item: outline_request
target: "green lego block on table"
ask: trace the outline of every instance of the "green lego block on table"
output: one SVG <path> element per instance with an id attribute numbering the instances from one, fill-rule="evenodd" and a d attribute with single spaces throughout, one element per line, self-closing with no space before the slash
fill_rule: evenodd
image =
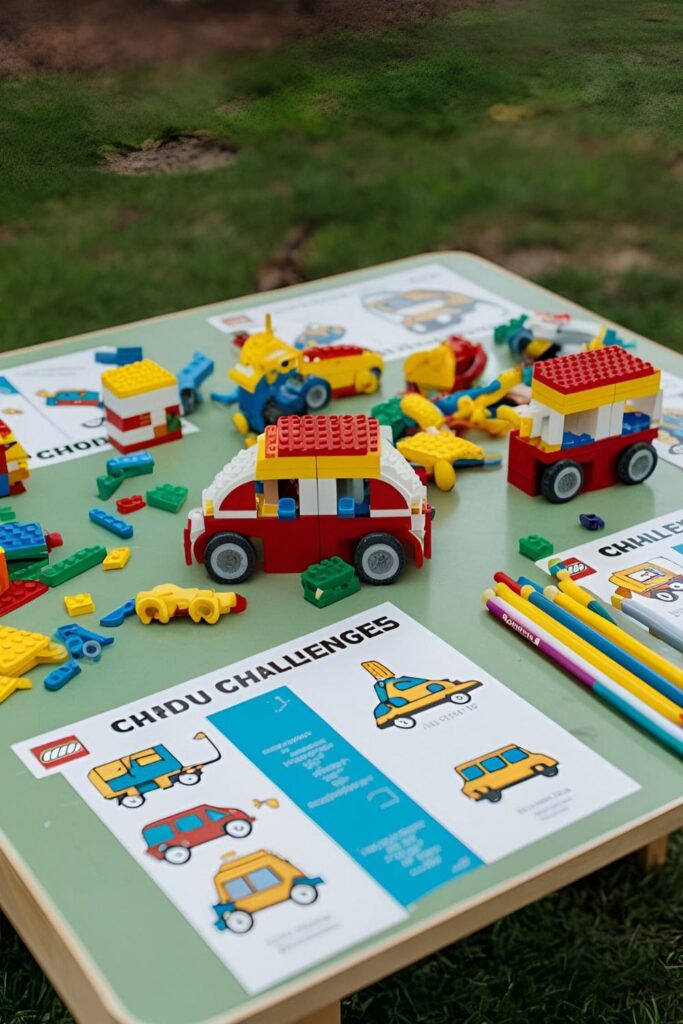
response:
<path id="1" fill-rule="evenodd" d="M 41 581 L 41 570 L 50 563 L 47 557 L 40 560 L 31 562 L 27 565 L 23 565 L 19 568 L 13 569 L 8 565 L 10 581 L 35 580 Z"/>
<path id="2" fill-rule="evenodd" d="M 124 477 L 114 477 L 107 475 L 101 475 L 96 478 L 97 489 L 99 497 L 104 501 L 113 495 L 113 494 L 123 482 Z"/>
<path id="3" fill-rule="evenodd" d="M 177 513 L 184 503 L 189 492 L 187 487 L 177 485 L 165 484 L 146 491 L 146 501 L 149 506 L 165 510 L 170 512 Z"/>
<path id="4" fill-rule="evenodd" d="M 106 548 L 101 544 L 81 549 L 69 557 L 41 570 L 40 581 L 51 587 L 57 586 L 77 576 L 88 569 L 103 562 L 107 554 Z"/>
<path id="5" fill-rule="evenodd" d="M 338 556 L 333 557 L 308 567 L 301 576 L 301 580 L 305 599 L 317 607 L 323 608 L 360 591 L 361 583 L 353 567 Z"/>
<path id="6" fill-rule="evenodd" d="M 390 399 L 386 400 L 375 405 L 371 408 L 371 416 L 375 417 L 381 425 L 390 427 L 392 431 L 392 435 L 394 442 L 402 436 L 406 428 L 406 420 L 400 406 L 400 396 L 395 396 Z"/>
<path id="7" fill-rule="evenodd" d="M 16 513 L 14 509 L 8 506 L 0 507 L 0 523 L 4 523 L 11 522 L 16 520 Z"/>
<path id="8" fill-rule="evenodd" d="M 554 553 L 554 546 L 552 542 L 540 535 L 534 534 L 519 538 L 519 549 L 520 553 L 535 561 L 542 558 L 550 556 Z"/>

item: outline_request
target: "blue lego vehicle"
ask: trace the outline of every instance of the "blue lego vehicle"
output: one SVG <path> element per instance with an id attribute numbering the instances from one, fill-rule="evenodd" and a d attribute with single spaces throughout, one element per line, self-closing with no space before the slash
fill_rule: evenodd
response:
<path id="1" fill-rule="evenodd" d="M 316 412 L 325 407 L 331 399 L 331 386 L 327 381 L 314 375 L 303 377 L 294 370 L 288 374 L 281 374 L 270 384 L 267 375 L 262 376 L 252 391 L 240 386 L 229 394 L 212 393 L 210 398 L 224 405 L 239 405 L 239 410 L 232 418 L 239 432 L 245 434 L 250 431 L 261 433 L 268 424 L 275 423 L 280 416 Z"/>

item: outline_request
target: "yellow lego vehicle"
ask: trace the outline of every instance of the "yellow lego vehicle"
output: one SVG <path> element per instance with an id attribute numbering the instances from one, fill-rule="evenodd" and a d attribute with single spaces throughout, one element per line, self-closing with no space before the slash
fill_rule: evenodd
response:
<path id="1" fill-rule="evenodd" d="M 214 625 L 223 614 L 243 612 L 247 605 L 246 599 L 236 592 L 219 592 L 207 589 L 183 588 L 169 583 L 157 586 L 151 590 L 138 593 L 135 600 L 135 612 L 142 623 L 147 624 L 153 621 L 168 623 L 171 618 L 180 617 L 188 617 L 194 622 L 204 621 Z"/>
<path id="2" fill-rule="evenodd" d="M 202 763 L 185 765 L 162 744 L 132 753 L 94 768 L 88 773 L 88 778 L 105 799 L 115 799 L 119 805 L 133 809 L 143 805 L 146 793 L 158 789 L 170 789 L 175 783 L 190 786 L 198 783 L 206 765 L 220 760 L 221 754 L 205 733 L 200 731 L 195 734 L 194 739 L 206 740 L 217 755 Z"/>
<path id="3" fill-rule="evenodd" d="M 551 777 L 557 776 L 559 770 L 557 761 L 551 757 L 538 753 L 533 753 L 515 744 L 510 744 L 489 753 L 456 766 L 454 770 L 463 780 L 462 793 L 475 801 L 486 800 L 493 803 L 500 801 L 504 789 L 540 775 Z"/>
<path id="4" fill-rule="evenodd" d="M 248 932 L 253 926 L 253 915 L 269 907 L 291 900 L 295 903 L 304 906 L 312 905 L 318 899 L 318 886 L 324 883 L 322 877 L 306 877 L 299 869 L 283 858 L 267 850 L 261 850 L 235 859 L 226 860 L 214 877 L 218 901 L 213 907 L 216 914 L 215 926 L 220 930 L 227 929 L 239 935 Z M 225 856 L 233 858 L 232 853 Z"/>
<path id="5" fill-rule="evenodd" d="M 403 730 L 415 727 L 415 714 L 425 709 L 444 702 L 459 704 L 469 703 L 471 699 L 471 691 L 481 686 L 481 682 L 476 680 L 454 681 L 445 679 L 436 680 L 407 676 L 395 677 L 392 672 L 379 662 L 368 661 L 361 664 L 375 679 L 374 688 L 379 701 L 374 710 L 375 722 L 379 729 L 394 726 Z"/>
<path id="6" fill-rule="evenodd" d="M 488 455 L 477 445 L 453 434 L 447 430 L 440 432 L 423 431 L 399 440 L 396 445 L 400 453 L 414 466 L 422 467 L 426 472 L 427 479 L 433 479 L 439 489 L 443 491 L 451 491 L 456 481 L 455 467 L 482 466 L 490 467 L 500 465 L 502 457 Z"/>
<path id="7" fill-rule="evenodd" d="M 683 566 L 679 566 L 674 562 L 662 557 L 660 562 L 668 562 L 670 567 L 652 562 L 642 563 L 611 575 L 610 582 L 616 586 L 616 594 L 621 597 L 628 598 L 635 596 L 653 599 L 668 603 L 675 602 L 683 593 Z"/>

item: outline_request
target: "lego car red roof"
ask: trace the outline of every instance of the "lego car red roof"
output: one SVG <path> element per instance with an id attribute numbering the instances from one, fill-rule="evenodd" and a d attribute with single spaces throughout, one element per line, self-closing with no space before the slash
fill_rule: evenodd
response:
<path id="1" fill-rule="evenodd" d="M 325 346 L 310 346 L 303 350 L 303 353 L 305 361 L 325 360 L 343 357 L 358 356 L 363 354 L 366 350 L 360 346 L 349 344 L 337 344 Z"/>
<path id="2" fill-rule="evenodd" d="M 534 367 L 533 380 L 563 394 L 577 393 L 585 390 L 636 379 L 653 374 L 656 369 L 650 364 L 618 345 L 612 345 L 597 349 L 561 356 L 536 363 Z"/>
<path id="3" fill-rule="evenodd" d="M 378 451 L 380 446 L 379 422 L 374 418 L 358 415 L 330 415 L 326 416 L 293 416 L 281 417 L 276 424 L 267 426 L 265 432 L 265 457 L 344 456 L 364 455 Z"/>

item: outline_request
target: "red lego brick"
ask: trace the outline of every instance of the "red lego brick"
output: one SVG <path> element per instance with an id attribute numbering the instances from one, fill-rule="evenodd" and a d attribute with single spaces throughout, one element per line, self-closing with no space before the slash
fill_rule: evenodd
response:
<path id="1" fill-rule="evenodd" d="M 167 434 L 133 444 L 123 444 L 111 436 L 108 439 L 110 445 L 122 454 L 129 454 L 137 451 L 141 451 L 167 442 L 182 438 L 182 429 Z"/>
<path id="2" fill-rule="evenodd" d="M 308 347 L 304 350 L 303 354 L 305 362 L 312 362 L 318 360 L 322 361 L 342 357 L 362 355 L 367 350 L 359 346 L 347 344 L 343 345 L 336 344 L 331 346 L 314 346 Z"/>
<path id="3" fill-rule="evenodd" d="M 585 390 L 619 383 L 648 376 L 656 372 L 652 365 L 617 345 L 613 345 L 585 352 L 579 352 L 538 362 L 534 366 L 533 379 L 562 394 L 580 393 Z"/>
<path id="4" fill-rule="evenodd" d="M 116 507 L 119 513 L 126 514 L 139 510 L 145 507 L 146 503 L 142 496 L 138 494 L 122 498 L 116 501 Z"/>
<path id="5" fill-rule="evenodd" d="M 332 415 L 328 416 L 281 417 L 276 424 L 266 428 L 265 435 L 266 456 L 294 457 L 313 456 L 355 456 L 373 453 L 379 451 L 380 437 L 378 420 L 362 415 Z"/>
<path id="6" fill-rule="evenodd" d="M 49 588 L 41 582 L 30 580 L 11 582 L 9 586 L 0 596 L 0 617 L 26 604 L 45 593 Z"/>
<path id="7" fill-rule="evenodd" d="M 45 541 L 48 551 L 50 551 L 56 548 L 63 546 L 63 539 L 61 533 L 56 532 L 45 533 Z"/>

